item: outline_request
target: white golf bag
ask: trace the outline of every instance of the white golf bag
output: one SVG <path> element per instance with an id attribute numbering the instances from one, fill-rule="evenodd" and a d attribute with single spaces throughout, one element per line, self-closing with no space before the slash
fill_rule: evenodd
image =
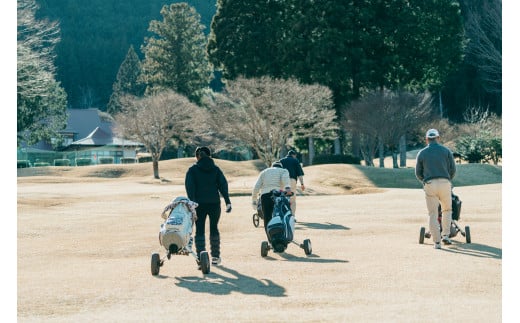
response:
<path id="1" fill-rule="evenodd" d="M 160 243 L 169 253 L 174 254 L 178 253 L 184 250 L 189 252 L 191 249 L 193 222 L 194 223 L 196 219 L 196 215 L 195 208 L 199 205 L 185 197 L 178 197 L 164 209 L 162 216 L 165 220 L 160 229 L 159 238 Z"/>

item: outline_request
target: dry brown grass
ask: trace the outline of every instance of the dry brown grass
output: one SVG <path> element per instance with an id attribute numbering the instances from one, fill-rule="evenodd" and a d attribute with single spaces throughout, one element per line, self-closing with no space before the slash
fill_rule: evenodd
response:
<path id="1" fill-rule="evenodd" d="M 457 187 L 456 192 L 463 201 L 462 225 L 471 225 L 473 242 L 468 244 L 462 236 L 455 237 L 453 245 L 434 251 L 430 238 L 422 245 L 418 243 L 419 227 L 426 225 L 424 194 L 418 187 L 411 168 L 392 170 L 349 165 L 321 165 L 305 167 L 307 190 L 299 196 L 295 240 L 312 239 L 313 254 L 308 256 L 297 245 L 291 244 L 283 254 L 260 255 L 260 243 L 266 238 L 263 229 L 252 225 L 251 189 L 259 170 L 257 161 L 235 162 L 216 160 L 228 178 L 232 195 L 233 211 L 222 215 L 220 223 L 222 263 L 206 275 L 197 270 L 194 258 L 186 256 L 174 256 L 166 262 L 157 277 L 150 274 L 150 256 L 153 251 L 166 255 L 157 238 L 163 209 L 175 196 L 184 195 L 184 174 L 194 160 L 189 158 L 159 162 L 161 180 L 153 180 L 151 164 L 125 165 L 107 165 L 67 168 L 42 167 L 18 172 L 16 228 L 17 268 L 17 321 L 22 322 L 203 322 L 272 322 L 289 321 L 310 322 L 445 322 L 447 317 L 454 321 L 500 322 L 502 302 L 502 237 L 501 184 Z M 485 165 L 471 165 L 460 169 L 460 178 L 496 180 L 501 178 L 501 170 Z"/>
<path id="2" fill-rule="evenodd" d="M 414 173 L 414 158 L 407 160 L 407 168 L 391 169 L 391 162 L 385 161 L 386 168 L 374 167 L 368 167 L 360 165 L 340 164 L 317 165 L 304 167 L 306 185 L 308 190 L 299 193 L 309 195 L 338 194 L 354 194 L 378 192 L 386 188 L 420 188 L 420 184 L 416 179 Z M 100 165 L 77 167 L 41 167 L 25 169 L 18 169 L 18 180 L 23 182 L 25 177 L 35 177 L 29 181 L 65 181 L 74 182 L 83 181 L 87 182 L 120 179 L 131 179 L 146 183 L 156 183 L 182 185 L 186 171 L 195 162 L 193 157 L 159 161 L 159 168 L 160 180 L 153 178 L 152 163 L 113 165 Z M 232 161 L 215 159 L 216 164 L 222 169 L 229 182 L 231 194 L 236 195 L 249 194 L 259 173 L 265 166 L 260 160 L 240 161 Z M 483 185 L 502 182 L 502 167 L 485 164 L 463 164 L 458 166 L 458 172 L 453 186 Z"/>

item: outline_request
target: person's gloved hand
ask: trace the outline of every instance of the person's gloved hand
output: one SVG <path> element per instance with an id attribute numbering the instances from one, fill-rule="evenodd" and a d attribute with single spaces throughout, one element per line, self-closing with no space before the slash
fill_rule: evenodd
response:
<path id="1" fill-rule="evenodd" d="M 231 204 L 227 204 L 226 207 L 226 213 L 230 213 L 232 209 L 232 205 Z"/>

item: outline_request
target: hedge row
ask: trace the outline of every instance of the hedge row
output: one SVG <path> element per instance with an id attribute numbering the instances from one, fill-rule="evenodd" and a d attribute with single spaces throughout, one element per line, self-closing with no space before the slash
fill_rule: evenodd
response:
<path id="1" fill-rule="evenodd" d="M 99 160 L 99 164 L 113 164 L 114 162 L 114 158 L 112 157 L 100 157 Z"/>
<path id="2" fill-rule="evenodd" d="M 352 155 L 317 155 L 313 160 L 313 165 L 324 164 L 359 164 L 361 163 L 361 159 Z"/>
<path id="3" fill-rule="evenodd" d="M 153 158 L 146 156 L 148 157 L 133 158 L 135 157 L 125 157 L 121 158 L 121 164 L 131 164 L 136 163 L 151 162 Z M 36 162 L 32 166 L 29 160 L 17 160 L 17 168 L 24 168 L 44 166 L 50 166 L 50 163 L 46 162 Z M 93 162 L 91 158 L 75 158 L 74 162 L 76 166 L 84 166 L 93 165 Z M 54 166 L 70 166 L 72 162 L 68 159 L 56 159 L 52 162 Z M 105 156 L 99 158 L 99 164 L 114 164 L 114 157 L 109 157 Z"/>
<path id="4" fill-rule="evenodd" d="M 138 157 L 138 158 L 137 162 L 139 163 L 150 162 L 152 161 L 152 157 L 150 156 L 145 156 L 143 157 Z"/>
<path id="5" fill-rule="evenodd" d="M 70 160 L 68 159 L 55 159 L 54 162 L 54 166 L 70 166 Z"/>
<path id="6" fill-rule="evenodd" d="M 17 168 L 27 168 L 31 167 L 31 165 L 29 161 L 30 160 L 17 160 Z"/>
<path id="7" fill-rule="evenodd" d="M 122 158 L 121 159 L 121 164 L 129 164 L 136 163 L 136 158 L 130 157 L 124 157 Z"/>
<path id="8" fill-rule="evenodd" d="M 75 161 L 76 166 L 85 166 L 92 165 L 92 159 L 90 158 L 76 158 Z"/>

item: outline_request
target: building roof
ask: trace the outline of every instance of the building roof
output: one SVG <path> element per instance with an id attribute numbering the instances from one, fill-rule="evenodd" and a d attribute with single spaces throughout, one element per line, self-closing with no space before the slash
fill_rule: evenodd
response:
<path id="1" fill-rule="evenodd" d="M 112 131 L 113 124 L 106 120 L 102 120 L 99 109 L 93 108 L 86 109 L 67 109 L 67 118 L 66 129 L 59 131 L 63 134 L 72 134 L 71 138 L 74 140 L 71 144 L 60 148 L 61 151 L 64 151 L 84 148 L 106 146 L 131 147 L 145 147 L 141 143 L 116 137 Z M 21 147 L 26 148 L 36 148 L 42 151 L 54 151 L 53 147 L 48 143 L 43 141 L 29 147 L 22 143 Z"/>
<path id="2" fill-rule="evenodd" d="M 99 116 L 99 110 L 95 108 L 89 108 L 87 109 L 68 109 L 67 112 L 68 115 L 66 128 L 60 132 L 65 133 L 70 133 L 74 134 L 74 138 L 78 139 L 87 137 L 92 131 L 96 127 L 100 127 L 106 132 L 112 136 L 111 123 L 103 122 Z"/>
<path id="3" fill-rule="evenodd" d="M 143 144 L 133 141 L 115 137 L 108 133 L 100 127 L 96 127 L 89 135 L 82 139 L 73 142 L 67 147 L 76 146 L 108 146 L 106 145 L 113 146 L 143 146 Z"/>

